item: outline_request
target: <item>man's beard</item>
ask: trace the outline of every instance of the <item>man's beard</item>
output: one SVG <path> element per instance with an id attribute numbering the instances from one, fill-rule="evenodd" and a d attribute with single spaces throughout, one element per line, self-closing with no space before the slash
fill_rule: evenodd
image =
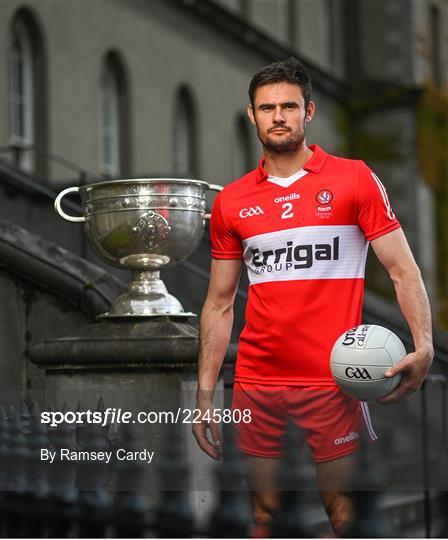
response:
<path id="1" fill-rule="evenodd" d="M 269 134 L 265 137 L 261 136 L 257 125 L 257 133 L 260 141 L 265 149 L 272 153 L 283 154 L 295 154 L 305 140 L 305 124 L 303 130 L 299 130 L 294 133 L 289 133 L 287 137 L 283 137 L 279 138 L 273 137 Z M 280 128 L 283 126 L 277 126 Z"/>

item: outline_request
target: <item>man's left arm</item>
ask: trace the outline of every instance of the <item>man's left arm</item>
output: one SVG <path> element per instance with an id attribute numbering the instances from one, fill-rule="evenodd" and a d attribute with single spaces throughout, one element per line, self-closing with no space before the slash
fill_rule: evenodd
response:
<path id="1" fill-rule="evenodd" d="M 428 298 L 421 275 L 402 229 L 398 229 L 371 241 L 372 248 L 380 261 L 389 273 L 394 285 L 399 306 L 410 328 L 414 343 L 415 351 L 409 354 L 395 366 L 387 370 L 386 377 L 391 377 L 399 373 L 404 375 L 398 387 L 386 396 L 377 400 L 383 404 L 390 404 L 395 403 L 405 396 L 420 388 L 431 365 L 434 353 L 432 338 L 431 312 Z"/>

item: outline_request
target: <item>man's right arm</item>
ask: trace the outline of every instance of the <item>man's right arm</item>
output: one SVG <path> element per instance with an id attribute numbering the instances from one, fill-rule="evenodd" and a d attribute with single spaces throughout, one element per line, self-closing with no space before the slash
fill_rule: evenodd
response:
<path id="1" fill-rule="evenodd" d="M 243 259 L 212 259 L 210 281 L 206 300 L 201 313 L 200 328 L 200 347 L 198 373 L 197 408 L 201 410 L 202 416 L 208 411 L 212 416 L 213 410 L 213 395 L 221 367 L 229 344 L 233 322 L 233 305 L 241 273 L 243 263 Z M 201 449 L 215 459 L 219 458 L 220 443 L 218 425 L 206 418 L 199 423 L 193 425 L 193 432 Z M 207 433 L 210 428 L 212 442 L 208 440 Z"/>

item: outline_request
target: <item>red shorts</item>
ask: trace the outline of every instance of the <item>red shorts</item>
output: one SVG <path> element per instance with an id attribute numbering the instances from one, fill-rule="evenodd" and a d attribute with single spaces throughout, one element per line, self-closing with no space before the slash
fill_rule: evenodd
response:
<path id="1" fill-rule="evenodd" d="M 358 450 L 360 431 L 364 424 L 371 441 L 378 439 L 373 429 L 367 403 L 350 398 L 341 392 L 338 387 L 299 386 L 274 386 L 234 382 L 232 409 L 249 409 L 251 421 L 247 423 L 241 422 L 235 424 L 237 434 L 238 446 L 244 453 L 261 457 L 277 457 L 282 455 L 283 436 L 285 429 L 285 423 L 289 419 L 303 431 L 303 441 L 307 441 L 310 446 L 314 462 L 323 462 L 332 460 Z"/>

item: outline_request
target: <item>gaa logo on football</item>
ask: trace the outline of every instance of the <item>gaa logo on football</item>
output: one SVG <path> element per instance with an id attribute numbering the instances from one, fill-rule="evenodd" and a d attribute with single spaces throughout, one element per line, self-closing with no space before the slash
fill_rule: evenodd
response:
<path id="1" fill-rule="evenodd" d="M 372 378 L 366 368 L 354 368 L 350 366 L 345 369 L 345 373 L 348 378 L 353 379 L 361 379 L 365 380 L 370 379 Z"/>
<path id="2" fill-rule="evenodd" d="M 264 213 L 260 206 L 257 206 L 253 207 L 240 209 L 239 216 L 242 218 L 250 217 L 261 214 L 265 214 Z"/>

